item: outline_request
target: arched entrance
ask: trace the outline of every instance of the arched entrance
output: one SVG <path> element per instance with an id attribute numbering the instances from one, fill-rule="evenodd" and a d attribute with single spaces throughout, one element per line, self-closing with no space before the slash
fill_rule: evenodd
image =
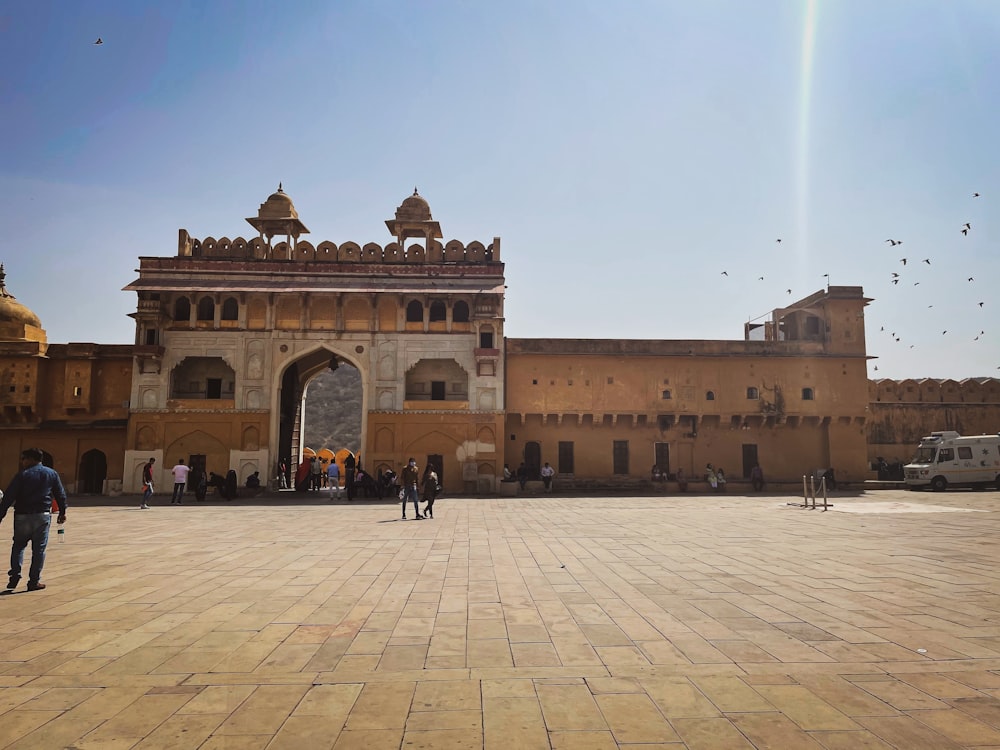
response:
<path id="1" fill-rule="evenodd" d="M 105 454 L 97 449 L 92 449 L 85 452 L 81 458 L 78 474 L 77 492 L 84 494 L 102 494 L 107 474 L 107 459 Z"/>
<path id="2" fill-rule="evenodd" d="M 341 368 L 346 372 L 335 380 L 350 380 L 353 376 L 357 381 L 352 390 L 358 413 L 355 446 L 311 446 L 315 449 L 329 447 L 334 450 L 345 447 L 357 452 L 363 444 L 365 408 L 364 379 L 355 364 L 340 354 L 324 347 L 306 354 L 288 365 L 282 375 L 277 401 L 279 406 L 277 452 L 275 461 L 285 463 L 289 471 L 288 486 L 294 486 L 292 474 L 299 463 L 303 448 L 307 446 L 308 426 L 309 421 L 305 410 L 305 396 L 313 379 L 326 372 L 335 375 Z"/>

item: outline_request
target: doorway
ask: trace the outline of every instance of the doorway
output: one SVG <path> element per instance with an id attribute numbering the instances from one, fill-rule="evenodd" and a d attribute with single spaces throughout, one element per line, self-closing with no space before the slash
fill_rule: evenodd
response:
<path id="1" fill-rule="evenodd" d="M 81 458 L 78 477 L 78 492 L 85 494 L 102 494 L 107 476 L 107 460 L 105 454 L 97 449 L 91 449 L 84 453 Z"/>
<path id="2" fill-rule="evenodd" d="M 758 464 L 758 452 L 756 444 L 743 444 L 742 447 L 743 478 L 750 479 L 752 469 Z"/>
<path id="3" fill-rule="evenodd" d="M 524 461 L 528 480 L 536 480 L 539 478 L 539 472 L 541 464 L 541 452 L 540 443 L 533 441 L 525 443 L 524 454 Z"/>

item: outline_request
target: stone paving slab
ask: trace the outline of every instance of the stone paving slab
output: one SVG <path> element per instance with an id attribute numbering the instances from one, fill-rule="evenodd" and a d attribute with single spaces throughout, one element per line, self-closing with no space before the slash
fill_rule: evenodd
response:
<path id="1" fill-rule="evenodd" d="M 538 748 L 543 749 L 896 748 L 900 750 L 1000 747 L 1000 494 L 993 492 L 916 493 L 890 490 L 833 496 L 830 511 L 798 509 L 792 496 L 441 498 L 434 519 L 400 521 L 398 504 L 284 498 L 257 503 L 159 505 L 142 512 L 129 500 L 72 506 L 63 541 L 53 534 L 45 572 L 46 590 L 0 594 L 0 748 L 329 748 Z"/>

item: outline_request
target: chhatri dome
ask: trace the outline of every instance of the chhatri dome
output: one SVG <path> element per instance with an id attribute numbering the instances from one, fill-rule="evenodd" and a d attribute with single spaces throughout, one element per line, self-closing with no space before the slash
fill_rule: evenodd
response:
<path id="1" fill-rule="evenodd" d="M 407 238 L 416 237 L 422 238 L 428 245 L 431 241 L 441 238 L 442 234 L 439 223 L 433 220 L 429 204 L 426 199 L 419 195 L 415 186 L 413 194 L 404 199 L 400 206 L 396 209 L 395 218 L 385 222 L 391 234 L 402 244 Z"/>
<path id="2" fill-rule="evenodd" d="M 35 341 L 45 341 L 45 334 L 41 327 L 40 320 L 36 314 L 18 301 L 7 289 L 5 285 L 6 276 L 3 265 L 0 263 L 0 340 L 5 341 L 30 340 Z"/>
<path id="3" fill-rule="evenodd" d="M 269 244 L 274 236 L 285 235 L 291 245 L 302 234 L 306 234 L 310 232 L 300 220 L 290 197 L 284 191 L 280 182 L 278 190 L 269 196 L 265 202 L 260 205 L 257 216 L 245 219 L 259 232 L 261 237 L 266 238 Z"/>

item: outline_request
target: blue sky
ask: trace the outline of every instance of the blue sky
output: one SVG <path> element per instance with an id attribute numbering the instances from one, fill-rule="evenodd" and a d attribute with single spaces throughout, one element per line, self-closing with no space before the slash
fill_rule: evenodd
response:
<path id="1" fill-rule="evenodd" d="M 135 295 L 122 292 L 143 255 L 173 255 L 181 226 L 197 237 L 252 236 L 245 221 L 281 180 L 315 241 L 389 242 L 384 222 L 416 184 L 450 240 L 501 239 L 508 284 L 506 334 L 511 337 L 742 339 L 744 323 L 831 284 L 860 285 L 874 301 L 867 310 L 869 374 L 878 378 L 1000 376 L 1000 259 L 1000 147 L 1000 4 L 992 0 L 785 2 L 387 2 L 42 2 L 0 2 L 0 182 L 4 239 L 0 252 L 10 291 L 39 315 L 51 341 L 132 342 Z"/>

